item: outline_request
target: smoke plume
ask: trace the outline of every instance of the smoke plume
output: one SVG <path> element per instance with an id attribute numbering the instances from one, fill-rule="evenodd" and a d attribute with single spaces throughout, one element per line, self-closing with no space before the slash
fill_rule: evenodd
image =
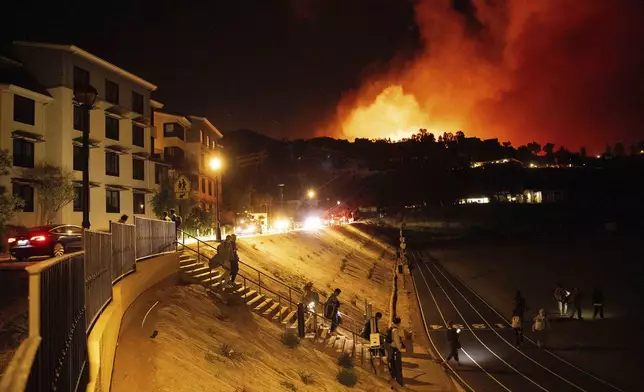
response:
<path id="1" fill-rule="evenodd" d="M 423 128 L 435 133 L 464 131 L 466 135 L 512 141 L 515 146 L 531 141 L 552 142 L 575 150 L 584 145 L 591 151 L 602 150 L 606 143 L 621 141 L 628 143 L 644 138 L 644 53 L 640 43 L 644 33 L 644 2 L 636 0 L 471 0 L 455 8 L 454 0 L 420 0 L 414 5 L 423 48 L 413 61 L 368 78 L 359 89 L 348 94 L 339 103 L 332 133 L 349 138 L 402 137 Z"/>

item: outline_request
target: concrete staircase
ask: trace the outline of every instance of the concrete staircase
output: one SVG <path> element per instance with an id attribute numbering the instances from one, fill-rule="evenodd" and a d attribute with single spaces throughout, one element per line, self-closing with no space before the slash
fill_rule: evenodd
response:
<path id="1" fill-rule="evenodd" d="M 214 295 L 227 301 L 243 302 L 254 312 L 282 327 L 286 330 L 297 334 L 298 325 L 296 308 L 280 301 L 270 298 L 254 289 L 238 285 L 234 288 L 226 288 L 222 290 L 222 271 L 218 269 L 210 271 L 209 266 L 197 260 L 197 255 L 184 252 L 180 257 L 180 266 L 183 280 L 209 288 Z M 357 341 L 353 344 L 353 335 L 344 331 L 341 326 L 335 335 L 330 333 L 330 323 L 326 320 L 318 319 L 318 326 L 317 331 L 309 331 L 305 336 L 304 340 L 310 342 L 317 348 L 335 357 L 345 353 L 353 356 L 355 365 L 363 367 L 369 371 L 373 371 L 370 352 L 368 346 L 368 342 L 360 337 L 356 336 Z M 378 356 L 374 361 L 373 365 L 381 372 L 383 368 L 383 360 Z"/>

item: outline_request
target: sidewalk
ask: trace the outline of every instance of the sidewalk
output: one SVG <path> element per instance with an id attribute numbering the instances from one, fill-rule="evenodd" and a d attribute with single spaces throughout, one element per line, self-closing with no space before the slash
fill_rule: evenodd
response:
<path id="1" fill-rule="evenodd" d="M 403 374 L 406 388 L 413 391 L 460 391 L 445 371 L 443 367 L 436 362 L 431 352 L 429 343 L 420 314 L 414 287 L 410 276 L 406 272 L 403 283 L 403 277 L 399 275 L 397 314 L 402 320 L 402 325 L 405 330 L 413 332 L 412 341 L 406 341 L 402 356 L 403 364 Z"/>

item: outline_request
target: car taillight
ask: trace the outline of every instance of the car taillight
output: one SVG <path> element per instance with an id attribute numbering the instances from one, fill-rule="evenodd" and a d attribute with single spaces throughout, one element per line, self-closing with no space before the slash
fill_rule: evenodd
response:
<path id="1" fill-rule="evenodd" d="M 16 238 L 9 238 L 8 241 L 8 243 L 12 243 L 16 242 Z"/>
<path id="2" fill-rule="evenodd" d="M 30 238 L 30 241 L 41 242 L 42 242 L 46 241 L 47 237 L 44 235 L 35 235 Z"/>

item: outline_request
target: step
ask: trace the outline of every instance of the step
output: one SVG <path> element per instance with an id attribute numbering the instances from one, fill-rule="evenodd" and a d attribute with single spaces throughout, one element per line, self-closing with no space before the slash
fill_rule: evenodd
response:
<path id="1" fill-rule="evenodd" d="M 257 295 L 257 291 L 255 290 L 249 290 L 240 297 L 243 299 L 249 299 L 255 296 L 256 293 Z"/>
<path id="2" fill-rule="evenodd" d="M 350 355 L 354 354 L 353 352 L 354 346 L 353 348 L 354 343 L 354 340 L 352 339 L 347 338 L 345 341 L 345 346 L 344 344 L 343 352 L 344 352 Z"/>
<path id="3" fill-rule="evenodd" d="M 270 299 L 265 299 L 264 301 L 254 308 L 254 311 L 259 312 L 260 312 L 270 304 L 272 303 L 272 300 Z"/>
<path id="4" fill-rule="evenodd" d="M 330 332 L 329 333 L 329 328 L 322 325 L 319 325 L 318 330 L 318 336 L 317 343 L 321 343 L 320 344 L 324 343 L 326 339 L 327 339 Z"/>
<path id="5" fill-rule="evenodd" d="M 239 288 L 235 290 L 236 295 L 237 294 L 241 294 L 245 292 L 248 288 L 243 286 L 240 286 Z"/>
<path id="6" fill-rule="evenodd" d="M 263 312 L 264 317 L 265 316 L 269 316 L 269 318 L 271 314 L 276 311 L 279 306 L 279 303 L 275 302 L 267 309 Z"/>
<path id="7" fill-rule="evenodd" d="M 213 271 L 213 274 L 209 277 L 199 279 L 204 283 L 215 282 L 221 280 L 223 274 L 219 273 L 220 272 Z"/>
<path id="8" fill-rule="evenodd" d="M 180 260 L 182 261 L 186 259 L 193 258 L 195 258 L 194 254 L 188 254 L 184 253 L 180 255 Z"/>
<path id="9" fill-rule="evenodd" d="M 213 270 L 207 269 L 206 271 L 192 276 L 198 279 L 205 279 L 209 277 L 210 276 L 217 276 L 217 275 L 221 276 L 221 272 L 220 274 L 217 270 Z"/>
<path id="10" fill-rule="evenodd" d="M 333 346 L 336 352 L 341 353 L 344 351 L 344 347 L 346 342 L 346 338 L 343 336 L 339 336 L 336 340 Z"/>
<path id="11" fill-rule="evenodd" d="M 210 269 L 209 268 L 202 265 L 201 266 L 201 267 L 194 269 L 191 270 L 187 273 L 190 275 L 194 277 L 197 275 L 210 271 Z"/>
<path id="12" fill-rule="evenodd" d="M 184 264 L 180 266 L 181 271 L 187 272 L 200 267 L 203 265 L 194 261 L 190 264 Z"/>
<path id="13" fill-rule="evenodd" d="M 287 325 L 292 322 L 292 320 L 295 316 L 296 315 L 296 311 L 292 311 L 282 320 L 282 324 L 285 325 Z"/>
<path id="14" fill-rule="evenodd" d="M 355 353 L 355 357 L 354 355 L 355 361 L 355 362 L 360 364 L 364 363 L 363 360 L 363 351 L 364 347 L 361 342 L 356 342 Z"/>
<path id="15" fill-rule="evenodd" d="M 197 258 L 195 257 L 185 257 L 180 259 L 180 263 L 181 265 L 188 264 L 193 262 L 197 262 Z"/>
<path id="16" fill-rule="evenodd" d="M 252 307 L 257 304 L 261 301 L 265 299 L 265 296 L 261 294 L 254 297 L 254 298 L 247 302 L 248 307 Z"/>
<path id="17" fill-rule="evenodd" d="M 326 347 L 330 348 L 334 347 L 335 341 L 337 340 L 337 336 L 335 335 L 331 335 L 326 341 Z"/>
<path id="18" fill-rule="evenodd" d="M 288 307 L 285 307 L 283 305 L 273 317 L 272 319 L 275 320 L 281 320 L 284 315 L 288 312 Z"/>

